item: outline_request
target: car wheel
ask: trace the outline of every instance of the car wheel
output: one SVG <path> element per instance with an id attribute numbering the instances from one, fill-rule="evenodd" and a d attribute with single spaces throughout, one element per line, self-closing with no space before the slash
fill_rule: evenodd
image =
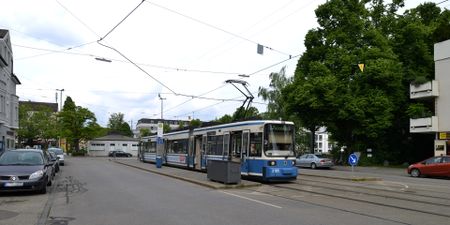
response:
<path id="1" fill-rule="evenodd" d="M 412 169 L 410 174 L 411 174 L 412 177 L 418 177 L 422 174 L 421 173 L 419 169 Z"/>
<path id="2" fill-rule="evenodd" d="M 44 182 L 41 189 L 39 190 L 38 191 L 39 194 L 46 194 L 47 192 L 47 182 Z"/>
<path id="3" fill-rule="evenodd" d="M 317 167 L 315 163 L 311 163 L 311 167 L 310 165 L 311 169 L 316 169 L 316 167 Z"/>

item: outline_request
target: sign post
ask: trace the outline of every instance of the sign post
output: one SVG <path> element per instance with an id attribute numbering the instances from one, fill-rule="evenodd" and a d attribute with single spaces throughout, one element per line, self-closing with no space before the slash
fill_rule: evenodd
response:
<path id="1" fill-rule="evenodd" d="M 157 134 L 157 144 L 156 148 L 157 152 L 156 157 L 156 166 L 157 168 L 161 168 L 162 166 L 162 158 L 164 145 L 163 138 L 163 123 L 161 122 L 158 123 Z"/>
<path id="2" fill-rule="evenodd" d="M 354 170 L 354 166 L 356 166 L 358 162 L 358 156 L 354 153 L 353 153 L 349 155 L 348 162 L 352 167 L 352 175 L 353 177 Z"/>

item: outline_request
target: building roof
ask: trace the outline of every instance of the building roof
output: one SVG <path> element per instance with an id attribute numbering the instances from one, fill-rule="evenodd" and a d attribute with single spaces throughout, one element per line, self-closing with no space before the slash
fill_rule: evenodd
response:
<path id="1" fill-rule="evenodd" d="M 32 110 L 33 111 L 38 111 L 44 107 L 46 107 L 53 111 L 54 112 L 58 112 L 58 103 L 39 102 L 28 101 L 19 101 L 19 105 L 25 105 L 29 106 Z"/>
<path id="2" fill-rule="evenodd" d="M 97 138 L 96 138 L 90 141 L 136 141 L 136 143 L 139 139 L 134 138 L 118 134 L 112 134 Z"/>

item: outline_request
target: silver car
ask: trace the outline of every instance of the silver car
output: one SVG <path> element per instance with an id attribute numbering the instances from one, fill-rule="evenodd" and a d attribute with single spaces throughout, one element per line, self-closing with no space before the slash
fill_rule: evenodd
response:
<path id="1" fill-rule="evenodd" d="M 47 149 L 49 150 L 47 151 L 54 152 L 58 158 L 59 162 L 59 166 L 60 165 L 64 166 L 65 162 L 64 158 L 65 154 L 62 149 L 58 148 L 54 148 L 52 147 Z"/>
<path id="2" fill-rule="evenodd" d="M 305 155 L 299 156 L 296 160 L 296 165 L 300 167 L 308 167 L 312 169 L 319 168 L 329 168 L 333 166 L 334 166 L 334 164 L 332 160 L 321 155 L 309 154 L 303 154 Z"/>

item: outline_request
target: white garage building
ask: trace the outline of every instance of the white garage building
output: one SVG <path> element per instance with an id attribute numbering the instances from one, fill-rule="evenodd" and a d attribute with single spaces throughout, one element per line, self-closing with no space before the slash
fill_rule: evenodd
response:
<path id="1" fill-rule="evenodd" d="M 138 139 L 133 138 L 117 134 L 111 134 L 106 136 L 105 136 L 88 141 L 88 155 L 93 156 L 108 156 L 109 151 L 119 150 L 130 153 L 134 156 L 137 156 L 138 152 L 138 143 L 139 143 Z"/>

